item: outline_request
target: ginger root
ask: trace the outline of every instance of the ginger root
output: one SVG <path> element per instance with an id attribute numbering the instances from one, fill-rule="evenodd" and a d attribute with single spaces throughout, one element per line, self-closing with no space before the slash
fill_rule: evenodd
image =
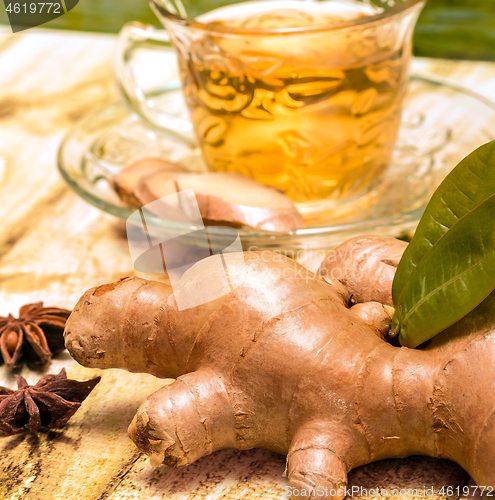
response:
<path id="1" fill-rule="evenodd" d="M 327 253 L 320 266 L 318 273 L 322 276 L 328 276 L 341 282 L 347 289 L 351 295 L 351 303 L 376 301 L 393 307 L 391 285 L 400 259 L 407 245 L 407 242 L 381 236 L 360 236 L 348 240 Z"/>
<path id="2" fill-rule="evenodd" d="M 66 324 L 66 345 L 74 358 L 86 367 L 119 368 L 177 379 L 150 396 L 141 406 L 128 431 L 138 448 L 150 456 L 153 465 L 183 466 L 222 448 L 250 449 L 258 446 L 287 455 L 287 476 L 295 498 L 340 498 L 350 469 L 381 459 L 421 455 L 451 459 L 463 467 L 479 485 L 495 487 L 495 295 L 489 296 L 476 310 L 419 349 L 396 348 L 377 337 L 391 317 L 367 288 L 373 286 L 387 301 L 394 272 L 375 273 L 385 265 L 394 269 L 386 255 L 399 255 L 406 245 L 391 239 L 367 237 L 350 242 L 364 267 L 359 279 L 352 280 L 352 291 L 345 289 L 351 280 L 338 281 L 309 272 L 291 260 L 271 252 L 238 254 L 245 258 L 232 258 L 228 268 L 231 279 L 240 285 L 220 299 L 178 312 L 171 286 L 133 277 L 89 290 L 83 295 Z M 201 272 L 202 261 L 189 270 L 180 287 L 193 287 L 203 280 L 213 284 L 221 271 Z M 360 264 L 346 260 L 345 267 L 357 269 Z M 350 308 L 350 293 L 358 304 Z M 375 303 L 362 303 L 361 298 L 368 297 Z"/>

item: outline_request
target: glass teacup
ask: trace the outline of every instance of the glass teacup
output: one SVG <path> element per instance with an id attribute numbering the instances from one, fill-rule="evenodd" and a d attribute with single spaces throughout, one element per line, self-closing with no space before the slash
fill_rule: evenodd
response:
<path id="1" fill-rule="evenodd" d="M 154 126 L 186 135 L 192 127 L 208 168 L 213 171 L 238 172 L 283 191 L 294 201 L 302 205 L 347 200 L 368 191 L 380 181 L 390 160 L 400 123 L 402 101 L 407 87 L 413 28 L 425 0 L 386 1 L 327 0 L 269 0 L 242 2 L 218 0 L 151 0 L 151 6 L 168 32 L 135 23 L 126 26 L 121 34 L 117 76 L 127 102 L 133 110 Z M 190 122 L 171 117 L 159 110 L 136 84 L 127 61 L 135 48 L 144 43 L 167 44 L 169 39 L 177 54 L 183 91 L 190 116 Z"/>

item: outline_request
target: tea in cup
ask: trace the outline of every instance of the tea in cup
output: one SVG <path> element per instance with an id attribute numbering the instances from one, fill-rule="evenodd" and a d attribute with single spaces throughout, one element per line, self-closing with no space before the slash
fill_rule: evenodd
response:
<path id="1" fill-rule="evenodd" d="M 407 88 L 413 29 L 424 0 L 407 0 L 396 4 L 347 0 L 310 1 L 298 0 L 270 0 L 233 3 L 215 0 L 206 2 L 184 1 L 152 0 L 151 5 L 167 29 L 169 39 L 177 54 L 182 86 L 193 130 L 208 168 L 220 172 L 238 172 L 282 191 L 300 206 L 347 200 L 370 190 L 380 181 L 391 158 L 400 123 L 402 102 Z M 153 104 L 129 76 L 124 56 L 144 40 L 168 43 L 163 32 L 132 23 L 121 33 L 121 55 L 117 75 L 127 101 L 133 109 L 155 126 L 169 130 L 188 126 L 152 109 Z"/>

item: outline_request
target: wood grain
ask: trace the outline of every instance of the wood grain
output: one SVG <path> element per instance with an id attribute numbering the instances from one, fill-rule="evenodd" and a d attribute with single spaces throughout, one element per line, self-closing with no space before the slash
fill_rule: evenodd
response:
<path id="1" fill-rule="evenodd" d="M 86 204 L 66 187 L 57 172 L 56 154 L 59 143 L 68 127 L 84 115 L 116 98 L 111 69 L 111 60 L 115 39 L 109 36 L 35 30 L 24 34 L 10 35 L 0 30 L 0 66 L 9 70 L 0 73 L 0 314 L 15 313 L 22 303 L 43 299 L 46 304 L 71 308 L 86 288 L 135 273 L 128 252 L 123 223 Z M 81 368 L 64 352 L 46 370 L 53 374 L 66 367 L 70 377 L 85 380 L 100 372 L 103 380 L 64 429 L 45 430 L 36 435 L 0 436 L 0 500 L 106 499 L 110 500 L 147 499 L 189 500 L 198 499 L 285 499 L 284 457 L 262 450 L 239 451 L 225 450 L 204 458 L 187 467 L 172 470 L 162 467 L 154 470 L 127 437 L 126 429 L 140 403 L 165 383 L 150 376 L 131 374 L 116 370 L 100 371 Z M 469 478 L 456 464 L 425 458 L 412 458 L 372 464 L 350 474 L 350 486 L 412 489 L 427 485 L 437 489 L 444 485 L 464 485 Z M 419 60 L 414 63 L 419 69 L 455 79 L 495 98 L 492 87 L 495 66 L 491 64 Z M 0 385 L 15 387 L 13 376 L 0 366 Z M 43 374 L 23 369 L 22 373 L 32 384 Z M 425 498 L 421 491 L 415 498 Z"/>

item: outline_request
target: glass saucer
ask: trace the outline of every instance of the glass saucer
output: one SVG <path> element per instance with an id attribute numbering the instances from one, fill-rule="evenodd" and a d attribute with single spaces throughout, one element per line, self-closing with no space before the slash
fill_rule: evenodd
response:
<path id="1" fill-rule="evenodd" d="M 491 131 L 495 130 L 495 104 L 483 97 L 466 89 L 445 82 L 413 75 L 404 105 L 403 119 L 392 160 L 385 177 L 377 188 L 359 198 L 340 203 L 329 212 L 314 218 L 309 217 L 305 229 L 282 233 L 269 232 L 245 227 L 238 229 L 245 250 L 267 249 L 289 251 L 328 249 L 353 236 L 372 233 L 393 236 L 399 236 L 415 228 L 432 193 L 448 172 L 466 155 L 480 145 L 494 139 Z M 58 167 L 67 184 L 81 197 L 98 208 L 125 220 L 136 210 L 124 205 L 111 189 L 107 180 L 121 168 L 139 158 L 147 156 L 161 156 L 180 163 L 197 172 L 205 169 L 199 149 L 191 140 L 178 134 L 156 131 L 128 112 L 123 104 L 118 103 L 109 106 L 87 117 L 70 130 L 61 144 L 58 157 Z M 160 90 L 160 106 L 166 107 L 168 113 L 177 116 L 187 117 L 178 82 Z M 209 233 L 215 233 L 216 240 L 228 245 L 232 234 L 223 226 L 209 226 Z M 184 232 L 185 228 L 176 222 L 156 218 L 152 223 L 165 228 L 169 232 Z M 190 232 L 198 229 L 191 225 Z"/>

